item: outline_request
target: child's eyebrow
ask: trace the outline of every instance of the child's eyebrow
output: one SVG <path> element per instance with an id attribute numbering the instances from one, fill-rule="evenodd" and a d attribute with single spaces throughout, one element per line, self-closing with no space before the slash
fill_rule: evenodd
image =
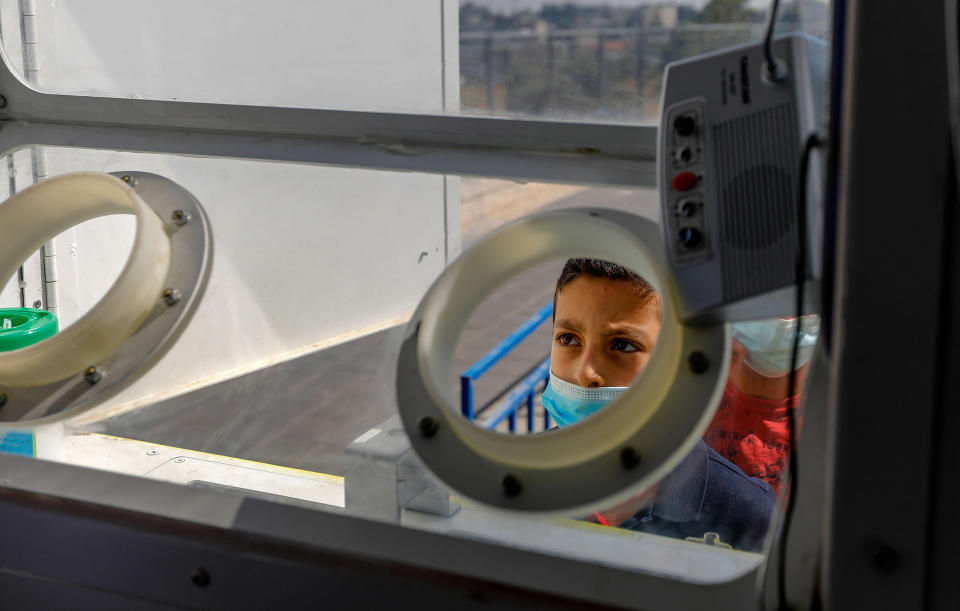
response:
<path id="1" fill-rule="evenodd" d="M 608 328 L 604 333 L 605 336 L 611 336 L 620 335 L 629 337 L 637 340 L 649 345 L 650 341 L 650 336 L 644 328 L 628 325 L 615 325 Z"/>
<path id="2" fill-rule="evenodd" d="M 568 318 L 558 319 L 554 322 L 555 327 L 560 327 L 572 330 L 579 330 L 580 326 L 578 322 Z"/>

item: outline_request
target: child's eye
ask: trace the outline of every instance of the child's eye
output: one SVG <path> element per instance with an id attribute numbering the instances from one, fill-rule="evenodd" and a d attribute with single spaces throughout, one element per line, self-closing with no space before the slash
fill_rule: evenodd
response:
<path id="1" fill-rule="evenodd" d="M 571 333 L 561 333 L 556 337 L 556 341 L 560 344 L 564 346 L 579 346 L 580 343 L 576 336 Z"/>
<path id="2" fill-rule="evenodd" d="M 640 347 L 634 343 L 630 341 L 623 339 L 614 339 L 612 345 L 612 350 L 622 352 L 631 353 L 640 351 Z"/>

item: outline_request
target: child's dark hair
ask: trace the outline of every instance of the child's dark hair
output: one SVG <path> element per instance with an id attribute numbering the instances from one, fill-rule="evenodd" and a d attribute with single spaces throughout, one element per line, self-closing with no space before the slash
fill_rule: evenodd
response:
<path id="1" fill-rule="evenodd" d="M 580 276 L 585 276 L 629 283 L 633 286 L 639 299 L 645 303 L 652 303 L 656 308 L 658 319 L 660 315 L 661 300 L 659 295 L 653 287 L 643 278 L 631 270 L 621 265 L 601 259 L 589 258 L 572 258 L 567 260 L 557 281 L 553 301 L 555 317 L 557 298 L 562 288 Z"/>

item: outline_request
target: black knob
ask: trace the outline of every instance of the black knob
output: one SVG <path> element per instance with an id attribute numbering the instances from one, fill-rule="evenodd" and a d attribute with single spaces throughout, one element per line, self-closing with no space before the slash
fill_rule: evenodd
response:
<path id="1" fill-rule="evenodd" d="M 691 227 L 684 227 L 679 230 L 678 237 L 680 244 L 687 249 L 694 249 L 701 244 L 702 234 L 698 229 Z"/>
<path id="2" fill-rule="evenodd" d="M 673 127 L 680 136 L 688 136 L 694 133 L 696 129 L 696 122 L 694 118 L 688 115 L 680 115 L 675 118 L 673 122 Z"/>
<path id="3" fill-rule="evenodd" d="M 680 212 L 682 216 L 686 217 L 690 217 L 694 215 L 697 211 L 697 203 L 693 201 L 687 201 L 683 202 L 680 207 Z"/>

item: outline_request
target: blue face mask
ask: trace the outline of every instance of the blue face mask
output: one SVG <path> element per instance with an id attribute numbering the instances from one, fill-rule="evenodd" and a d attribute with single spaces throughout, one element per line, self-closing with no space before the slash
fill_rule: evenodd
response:
<path id="1" fill-rule="evenodd" d="M 619 397 L 626 391 L 628 387 L 585 387 L 567 382 L 557 377 L 551 372 L 549 382 L 542 395 L 542 404 L 550 415 L 559 426 L 567 426 L 584 419 Z"/>
<path id="2" fill-rule="evenodd" d="M 793 345 L 799 326 L 798 358 L 797 363 L 798 368 L 810 360 L 816 343 L 819 330 L 819 317 L 815 315 L 807 315 L 799 318 L 766 320 L 734 323 L 732 327 L 732 336 L 743 344 L 747 351 L 746 362 L 752 369 L 766 376 L 782 376 L 790 372 Z"/>

